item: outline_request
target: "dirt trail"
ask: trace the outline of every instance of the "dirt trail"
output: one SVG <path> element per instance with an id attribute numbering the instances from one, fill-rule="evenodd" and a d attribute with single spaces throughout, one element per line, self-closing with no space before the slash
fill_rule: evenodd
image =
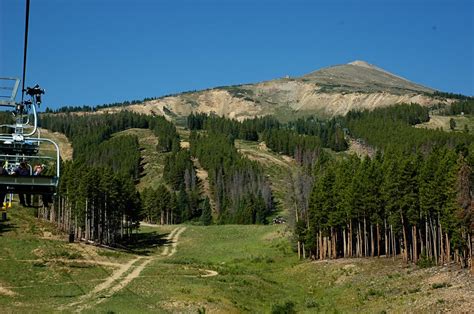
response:
<path id="1" fill-rule="evenodd" d="M 349 145 L 348 152 L 348 153 L 352 154 L 356 154 L 359 158 L 362 158 L 368 156 L 372 158 L 376 153 L 375 149 L 370 146 L 366 144 L 363 141 L 357 140 L 349 137 L 345 139 L 347 140 Z"/>
<path id="2" fill-rule="evenodd" d="M 131 282 L 136 279 L 149 263 L 159 257 L 169 257 L 173 255 L 177 252 L 177 248 L 179 237 L 186 229 L 186 227 L 179 227 L 174 229 L 166 238 L 169 242 L 165 247 L 162 254 L 159 256 L 147 257 L 138 257 L 125 264 L 120 264 L 120 267 L 115 271 L 105 281 L 98 285 L 90 292 L 82 296 L 78 300 L 63 307 L 59 308 L 59 310 L 65 310 L 68 308 L 75 308 L 75 312 L 80 312 L 103 302 L 119 291 L 123 289 Z"/>
<path id="3" fill-rule="evenodd" d="M 179 236 L 186 230 L 186 227 L 183 227 L 176 232 L 171 240 L 171 251 L 167 256 L 169 257 L 173 255 L 177 252 L 177 248 Z"/>
<path id="4" fill-rule="evenodd" d="M 198 269 L 201 271 L 206 272 L 206 274 L 198 276 L 198 277 L 202 278 L 213 277 L 218 275 L 218 272 L 217 271 L 202 269 Z"/>
<path id="5" fill-rule="evenodd" d="M 105 281 L 98 285 L 90 292 L 80 297 L 79 300 L 69 304 L 64 307 L 58 309 L 63 310 L 68 307 L 77 307 L 78 311 L 85 309 L 88 302 L 93 298 L 99 293 L 111 287 L 114 283 L 117 280 L 131 268 L 134 263 L 141 259 L 141 257 L 134 259 L 125 264 L 123 264 L 120 268 L 113 272 L 111 276 L 106 279 Z"/>
<path id="6" fill-rule="evenodd" d="M 291 168 L 294 164 L 294 160 L 290 157 L 285 155 L 277 155 L 271 152 L 271 150 L 267 147 L 265 142 L 263 141 L 258 144 L 258 146 L 251 146 L 247 147 L 242 143 L 244 142 L 236 141 L 235 146 L 239 152 L 244 155 L 248 158 L 252 160 L 258 161 L 265 164 L 274 164 L 283 167 L 287 168 Z"/>
<path id="7" fill-rule="evenodd" d="M 95 304 L 97 304 L 101 303 L 106 300 L 106 298 L 110 298 L 112 295 L 121 290 L 129 284 L 133 279 L 137 278 L 144 269 L 153 259 L 151 258 L 146 258 L 144 262 L 138 266 L 131 272 L 121 281 L 110 289 L 105 298 L 103 298 L 99 299 Z"/>
<path id="8" fill-rule="evenodd" d="M 202 190 L 207 197 L 209 198 L 212 212 L 216 212 L 216 205 L 212 196 L 211 190 L 208 177 L 208 173 L 200 164 L 198 159 L 196 158 L 192 158 L 192 161 L 196 170 L 196 175 L 202 184 Z"/>
<path id="9" fill-rule="evenodd" d="M 17 295 L 18 294 L 8 289 L 1 286 L 0 287 L 0 295 L 12 297 Z"/>

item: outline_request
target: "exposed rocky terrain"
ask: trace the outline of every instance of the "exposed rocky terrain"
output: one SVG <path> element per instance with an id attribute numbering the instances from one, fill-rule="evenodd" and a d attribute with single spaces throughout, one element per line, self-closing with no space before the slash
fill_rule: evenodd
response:
<path id="1" fill-rule="evenodd" d="M 288 77 L 252 84 L 217 87 L 212 89 L 178 94 L 124 107 L 117 107 L 102 109 L 109 112 L 125 109 L 147 114 L 163 115 L 170 119 L 177 119 L 188 115 L 192 112 L 213 113 L 241 120 L 246 118 L 271 114 L 283 119 L 300 115 L 311 114 L 318 114 L 327 117 L 346 114 L 351 109 L 371 109 L 404 102 L 409 103 L 414 102 L 424 105 L 428 105 L 445 101 L 438 98 L 433 95 L 434 90 L 409 81 L 363 61 L 355 61 L 348 64 L 334 66 L 321 69 L 300 77 Z"/>

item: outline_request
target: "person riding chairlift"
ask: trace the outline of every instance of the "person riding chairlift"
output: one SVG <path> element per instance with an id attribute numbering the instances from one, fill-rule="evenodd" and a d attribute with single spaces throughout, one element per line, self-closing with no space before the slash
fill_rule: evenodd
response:
<path id="1" fill-rule="evenodd" d="M 45 169 L 45 165 L 43 164 L 38 164 L 34 167 L 33 172 L 33 176 L 38 176 L 42 174 Z M 52 201 L 50 196 L 46 194 L 43 194 L 42 197 L 43 206 L 48 207 L 49 203 Z"/>
<path id="2" fill-rule="evenodd" d="M 5 207 L 5 199 L 7 192 L 3 190 L 1 191 L 0 192 L 0 204 L 2 208 Z M 0 175 L 5 175 L 3 176 L 9 175 L 7 170 L 4 168 L 5 164 L 5 161 L 1 161 L 0 168 Z"/>
<path id="3" fill-rule="evenodd" d="M 13 172 L 14 175 L 23 176 L 29 176 L 30 174 L 30 170 L 26 161 L 22 161 L 19 166 Z M 23 193 L 19 193 L 18 196 L 19 194 L 20 203 L 22 206 L 31 207 L 31 194 L 26 194 L 26 202 L 25 201 L 25 194 Z"/>

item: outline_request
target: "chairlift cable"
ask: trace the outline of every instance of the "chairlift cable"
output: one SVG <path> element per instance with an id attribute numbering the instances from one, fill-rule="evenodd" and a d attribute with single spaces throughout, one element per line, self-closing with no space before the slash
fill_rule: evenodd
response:
<path id="1" fill-rule="evenodd" d="M 23 67 L 23 71 L 22 86 L 21 103 L 22 105 L 24 100 L 25 86 L 26 71 L 27 57 L 27 48 L 28 40 L 29 20 L 29 16 L 30 0 L 26 0 L 26 8 L 25 27 L 24 42 L 24 46 Z"/>

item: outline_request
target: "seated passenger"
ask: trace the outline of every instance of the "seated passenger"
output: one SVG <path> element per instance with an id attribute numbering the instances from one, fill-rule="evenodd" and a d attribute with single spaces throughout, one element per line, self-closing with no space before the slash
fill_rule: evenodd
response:
<path id="1" fill-rule="evenodd" d="M 13 173 L 14 175 L 23 176 L 29 176 L 30 174 L 30 170 L 26 161 L 20 162 L 20 166 L 16 168 Z M 20 203 L 22 206 L 31 207 L 31 196 L 30 194 L 26 194 L 26 203 L 25 200 L 25 195 L 22 193 L 17 194 L 19 195 Z"/>
<path id="2" fill-rule="evenodd" d="M 5 205 L 6 190 L 0 190 L 0 204 L 2 208 L 5 207 L 6 203 Z M 5 164 L 5 161 L 1 161 L 0 166 L 0 175 L 8 175 L 8 171 L 4 168 Z"/>

